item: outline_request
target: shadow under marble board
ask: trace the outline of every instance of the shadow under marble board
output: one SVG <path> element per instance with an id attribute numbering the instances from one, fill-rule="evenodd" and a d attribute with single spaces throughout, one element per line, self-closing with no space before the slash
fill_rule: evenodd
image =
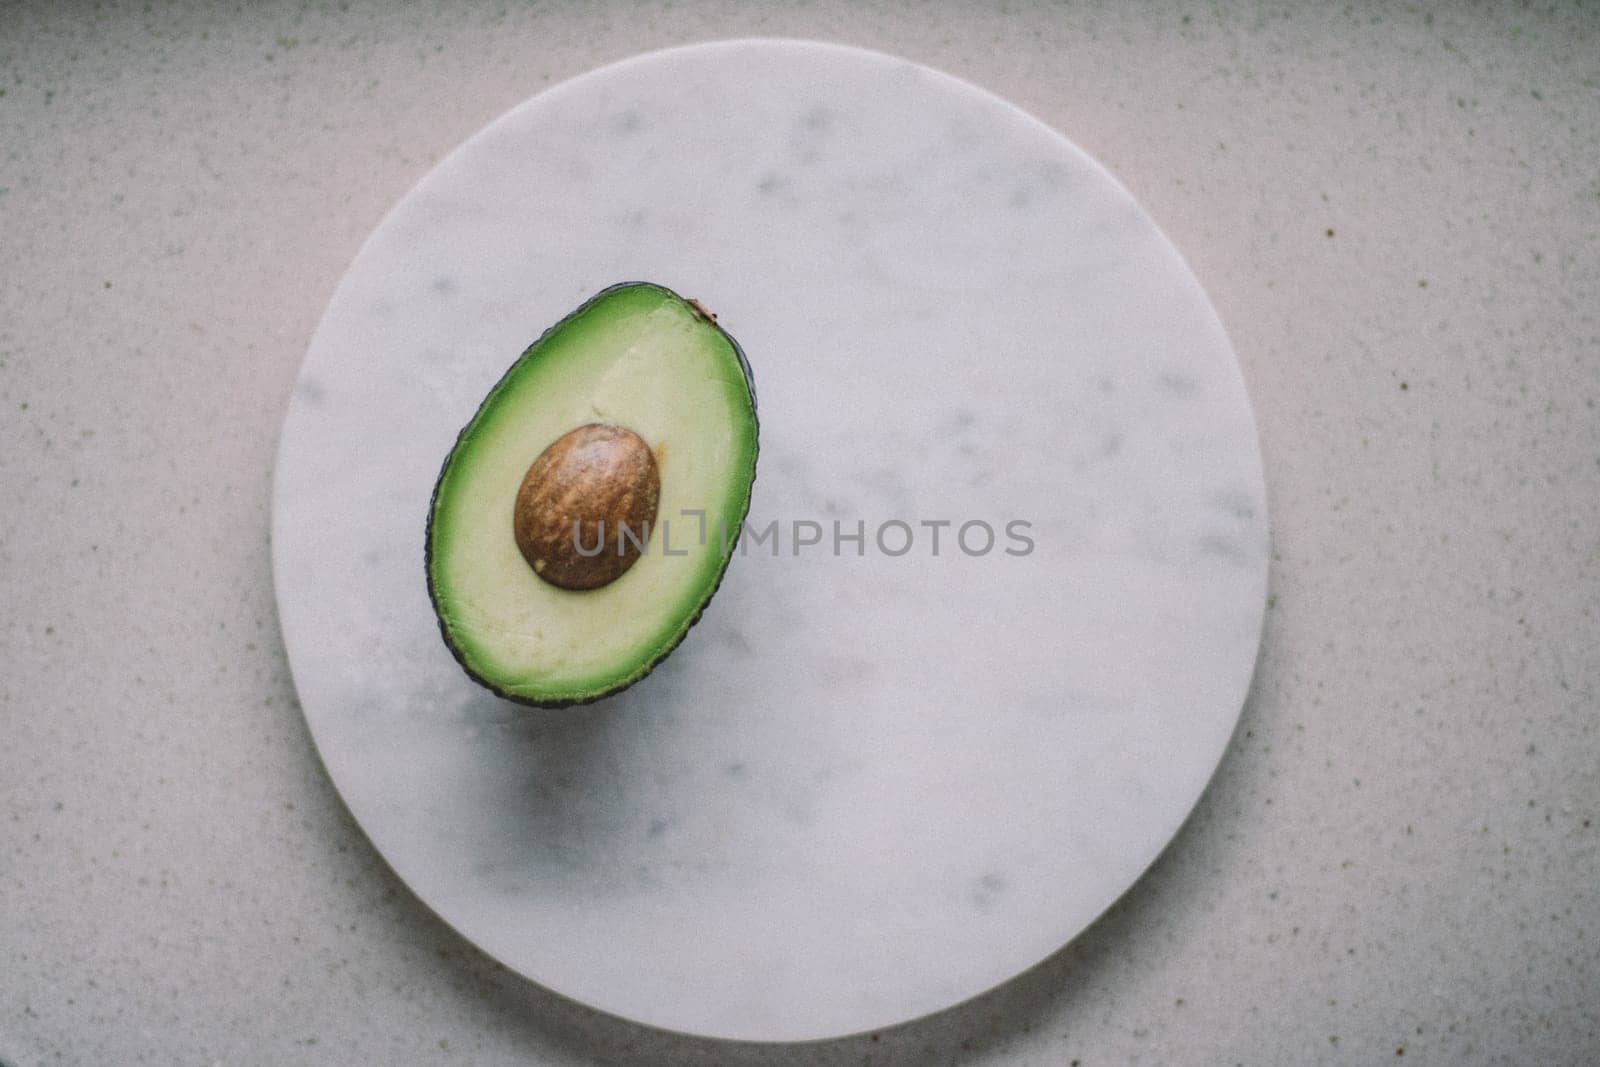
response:
<path id="1" fill-rule="evenodd" d="M 1268 546 L 1262 470 L 1249 402 L 1228 340 L 1195 277 L 1125 189 L 1069 141 L 1003 101 L 953 78 L 884 54 L 804 42 L 734 41 L 664 51 L 610 66 L 542 93 L 488 126 L 433 170 L 374 231 L 344 277 L 311 344 L 284 426 L 275 482 L 272 548 L 282 627 L 304 712 L 330 776 L 374 845 L 422 899 L 467 939 L 527 978 L 605 1012 L 677 1032 L 750 1040 L 814 1039 L 885 1027 L 954 1005 L 1020 973 L 1070 941 L 1136 880 L 1180 827 L 1227 746 L 1252 672 L 1264 609 Z M 459 430 L 512 360 L 546 328 L 604 286 L 635 278 L 659 282 L 711 306 L 749 354 L 760 398 L 761 452 L 750 526 L 779 522 L 778 543 L 736 553 L 719 594 L 678 652 L 632 690 L 596 705 L 549 713 L 503 703 L 468 681 L 441 641 L 423 579 L 423 535 L 432 483 Z M 794 554 L 795 521 L 819 523 L 824 542 Z"/>

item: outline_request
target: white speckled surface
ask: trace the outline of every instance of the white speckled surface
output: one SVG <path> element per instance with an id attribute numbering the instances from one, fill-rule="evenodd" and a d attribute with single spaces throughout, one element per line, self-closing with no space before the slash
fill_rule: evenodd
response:
<path id="1" fill-rule="evenodd" d="M 420 897 L 469 939 L 524 975 L 593 1007 L 670 1030 L 750 1041 L 815 1040 L 895 1025 L 979 994 L 1053 954 L 1119 896 L 1165 845 L 1197 800 L 1233 729 L 1255 659 L 1265 598 L 1267 541 L 1260 456 L 1238 366 L 1202 290 L 1158 230 L 1102 169 L 1044 126 L 969 85 L 884 54 L 800 42 L 744 41 L 657 52 L 564 84 L 520 106 L 455 152 L 387 217 L 346 274 L 311 344 L 283 432 L 272 518 L 279 612 L 298 692 L 326 766 L 363 828 Z M 595 707 L 540 714 L 497 700 L 467 680 L 442 645 L 422 580 L 422 526 L 438 466 L 483 395 L 533 337 L 605 283 L 650 278 L 709 302 L 751 355 L 761 402 L 762 455 L 750 526 L 780 523 L 776 543 L 736 557 L 715 602 L 675 656 L 629 693 Z M 817 522 L 824 544 L 801 549 L 794 522 Z"/>
<path id="2" fill-rule="evenodd" d="M 1600 125 L 1593 7 L 1204 4 L 805 4 L 453 4 L 448 14 L 354 0 L 349 6 L 0 5 L 0 645 L 0 1058 L 12 1064 L 818 1064 L 1419 1063 L 1592 1064 L 1600 1047 L 1600 653 L 1600 440 L 1596 295 L 1600 290 Z M 543 991 L 485 957 L 422 906 L 370 847 L 317 761 L 277 635 L 267 539 L 273 454 L 301 359 L 338 280 L 385 212 L 448 150 L 540 88 L 651 47 L 746 34 L 822 37 L 883 49 L 965 77 L 1032 111 L 1111 167 L 1184 252 L 1227 326 L 1256 406 L 1275 549 L 1261 662 L 1237 732 L 1193 816 L 1147 874 L 1064 952 L 992 993 L 920 1022 L 871 1035 L 777 1050 L 679 1037 L 619 1021 Z"/>

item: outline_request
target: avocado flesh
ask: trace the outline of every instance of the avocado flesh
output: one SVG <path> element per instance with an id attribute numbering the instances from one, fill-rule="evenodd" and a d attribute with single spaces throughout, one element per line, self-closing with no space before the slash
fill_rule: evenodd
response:
<path id="1" fill-rule="evenodd" d="M 548 331 L 511 366 L 461 433 L 436 483 L 427 536 L 427 569 L 430 592 L 445 641 L 468 673 L 504 697 L 542 707 L 588 702 L 622 689 L 644 675 L 681 641 L 717 588 L 748 509 L 757 451 L 755 400 L 744 359 L 734 340 L 681 297 L 661 286 L 635 282 L 605 290 Z M 551 443 L 579 425 L 612 423 L 637 433 L 654 450 L 660 477 L 659 510 L 645 553 L 617 580 L 596 590 L 566 591 L 539 578 L 519 551 L 512 530 L 513 503 L 527 468 Z M 670 528 L 671 556 L 665 552 L 662 523 Z M 699 509 L 705 511 L 705 544 L 700 542 Z M 615 550 L 615 532 L 607 530 L 607 549 Z"/>

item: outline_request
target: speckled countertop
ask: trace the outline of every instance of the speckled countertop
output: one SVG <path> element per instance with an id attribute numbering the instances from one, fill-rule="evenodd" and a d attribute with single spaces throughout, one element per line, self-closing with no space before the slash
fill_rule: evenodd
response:
<path id="1" fill-rule="evenodd" d="M 769 8 L 691 3 L 596 7 L 461 5 L 448 16 L 365 4 L 245 10 L 19 5 L 0 7 L 0 596 L 0 1061 L 34 1063 L 1363 1063 L 1588 1063 L 1600 1058 L 1600 307 L 1600 19 L 1594 6 L 1482 11 L 1156 4 L 1148 9 L 822 3 Z M 267 543 L 270 469 L 290 389 L 312 329 L 362 238 L 433 162 L 490 119 L 548 84 L 637 51 L 695 40 L 753 34 L 821 38 L 885 49 L 965 77 L 1031 110 L 1112 168 L 1187 256 L 1233 336 L 1261 427 L 1275 551 L 1263 655 L 1234 743 L 1190 823 L 1139 885 L 1071 947 L 997 992 L 917 1024 L 838 1042 L 778 1048 L 714 1044 L 619 1022 L 540 990 L 492 963 L 434 918 L 381 863 L 334 793 L 311 747 L 278 638 Z"/>

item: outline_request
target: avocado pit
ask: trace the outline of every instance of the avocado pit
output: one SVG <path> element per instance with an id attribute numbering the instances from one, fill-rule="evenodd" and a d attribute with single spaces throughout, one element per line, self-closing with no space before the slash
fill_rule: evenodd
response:
<path id="1" fill-rule="evenodd" d="M 513 534 L 523 558 L 541 579 L 563 589 L 579 591 L 600 588 L 614 581 L 635 564 L 649 540 L 659 504 L 660 482 L 656 459 L 650 447 L 636 432 L 617 426 L 591 422 L 559 437 L 533 461 L 522 481 L 514 503 Z"/>

